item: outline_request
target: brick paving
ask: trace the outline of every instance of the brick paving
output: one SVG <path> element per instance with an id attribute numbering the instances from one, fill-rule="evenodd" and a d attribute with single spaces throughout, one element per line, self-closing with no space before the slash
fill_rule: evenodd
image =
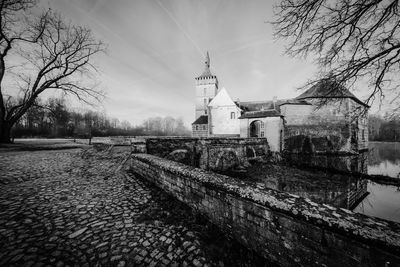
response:
<path id="1" fill-rule="evenodd" d="M 96 152 L 89 150 L 72 149 L 68 150 L 0 152 L 0 266 L 180 266 L 201 266 L 224 265 L 224 260 L 217 261 L 208 253 L 215 244 L 205 244 L 204 235 L 184 222 L 186 215 L 177 213 L 174 207 L 179 205 L 167 196 L 126 172 L 121 164 L 127 152 L 116 153 L 112 155 L 110 151 Z M 242 256 L 227 254 L 225 262 L 225 266 L 229 265 L 229 259 Z"/>

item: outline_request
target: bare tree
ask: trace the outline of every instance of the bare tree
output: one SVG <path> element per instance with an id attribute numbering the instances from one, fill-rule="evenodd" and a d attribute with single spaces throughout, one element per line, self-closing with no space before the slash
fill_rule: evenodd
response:
<path id="1" fill-rule="evenodd" d="M 369 105 L 376 99 L 382 102 L 385 96 L 390 97 L 392 103 L 400 98 L 400 27 L 399 0 L 343 0 L 339 1 L 319 0 L 282 0 L 275 8 L 276 21 L 272 22 L 275 28 L 275 37 L 287 39 L 289 43 L 286 49 L 286 53 L 292 56 L 306 57 L 312 54 L 317 56 L 317 62 L 321 70 L 316 79 L 309 81 L 306 86 L 313 84 L 321 80 L 334 80 L 342 85 L 353 86 L 357 82 L 366 83 L 368 87 L 368 96 L 364 103 Z M 346 89 L 342 86 L 337 86 L 336 90 Z"/>
<path id="2" fill-rule="evenodd" d="M 10 142 L 10 129 L 27 111 L 35 102 L 39 95 L 48 90 L 58 90 L 75 96 L 80 100 L 88 102 L 90 98 L 100 99 L 102 94 L 91 81 L 96 68 L 92 63 L 93 56 L 104 51 L 105 47 L 103 43 L 95 39 L 91 31 L 84 27 L 76 26 L 65 23 L 59 14 L 49 11 L 45 12 L 39 17 L 34 18 L 30 21 L 25 19 L 25 26 L 20 26 L 21 22 L 15 23 L 23 16 L 22 14 L 34 6 L 35 1 L 23 0 L 10 0 L 1 2 L 0 9 L 1 14 L 0 41 L 1 48 L 0 55 L 0 142 Z M 3 84 L 4 73 L 8 70 L 6 66 L 6 60 L 10 50 L 19 55 L 24 64 L 17 69 L 18 84 L 22 95 L 16 103 L 12 98 L 4 99 Z"/>

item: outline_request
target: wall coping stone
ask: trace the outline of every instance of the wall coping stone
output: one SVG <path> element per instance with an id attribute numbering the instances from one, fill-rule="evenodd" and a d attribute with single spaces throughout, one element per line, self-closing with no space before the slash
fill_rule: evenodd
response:
<path id="1" fill-rule="evenodd" d="M 184 164 L 147 154 L 133 154 L 132 158 L 154 166 L 163 170 L 182 177 L 188 177 L 202 184 L 206 187 L 215 190 L 220 190 L 267 207 L 272 210 L 280 212 L 330 231 L 335 232 L 371 245 L 386 249 L 400 254 L 400 223 L 398 223 L 353 212 L 349 210 L 341 208 L 337 208 L 329 205 L 316 203 L 308 199 L 292 194 L 278 191 L 268 188 L 261 184 L 253 185 L 238 179 L 192 167 Z"/>

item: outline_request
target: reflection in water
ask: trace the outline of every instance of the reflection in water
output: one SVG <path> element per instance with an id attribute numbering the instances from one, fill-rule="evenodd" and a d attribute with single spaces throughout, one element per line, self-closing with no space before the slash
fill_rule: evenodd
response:
<path id="1" fill-rule="evenodd" d="M 390 176 L 396 178 L 400 178 L 400 142 L 369 142 L 368 169 L 368 174 L 374 174 Z"/>
<path id="2" fill-rule="evenodd" d="M 400 222 L 400 188 L 393 186 L 383 185 L 372 182 L 369 182 L 367 187 L 370 194 L 353 210 L 366 215 L 373 216 L 393 221 Z"/>
<path id="3" fill-rule="evenodd" d="M 248 167 L 244 175 L 242 173 L 243 178 L 250 181 L 258 183 L 263 183 L 266 187 L 288 193 L 295 194 L 307 198 L 315 202 L 323 204 L 323 203 L 338 207 L 349 209 L 353 209 L 367 194 L 367 180 L 361 180 L 351 176 L 336 174 L 331 174 L 321 171 L 300 170 L 295 168 L 264 163 L 256 163 L 252 166 Z"/>
<path id="4" fill-rule="evenodd" d="M 245 170 L 228 174 L 252 182 L 261 183 L 269 188 L 298 195 L 319 203 L 324 203 L 343 208 L 352 209 L 356 212 L 389 220 L 400 222 L 400 188 L 395 186 L 383 185 L 365 180 L 358 179 L 353 176 L 342 174 L 334 174 L 319 170 L 307 170 L 291 167 L 265 163 L 255 163 Z M 366 173 L 368 168 L 368 173 L 384 175 L 400 178 L 400 143 L 371 142 L 368 153 L 363 153 L 358 156 L 334 155 L 291 155 L 292 163 L 296 163 L 302 167 L 307 166 L 319 167 L 357 173 Z"/>

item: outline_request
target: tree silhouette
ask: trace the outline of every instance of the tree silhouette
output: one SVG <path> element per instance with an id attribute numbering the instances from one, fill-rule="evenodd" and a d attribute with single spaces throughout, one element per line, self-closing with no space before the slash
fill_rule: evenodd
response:
<path id="1" fill-rule="evenodd" d="M 306 57 L 312 54 L 318 57 L 317 62 L 321 70 L 317 78 L 308 82 L 306 86 L 313 84 L 321 79 L 334 79 L 340 84 L 352 85 L 360 80 L 366 83 L 368 87 L 368 96 L 365 103 L 370 104 L 376 99 L 382 101 L 385 96 L 391 97 L 390 102 L 398 101 L 400 97 L 400 79 L 398 74 L 400 70 L 400 17 L 398 0 L 343 0 L 339 1 L 317 0 L 283 0 L 275 6 L 276 20 L 272 22 L 275 28 L 275 37 L 288 40 L 289 44 L 286 49 L 286 53 L 292 56 Z M 336 90 L 341 90 L 340 86 Z"/>
<path id="2" fill-rule="evenodd" d="M 102 93 L 96 89 L 96 84 L 90 82 L 93 74 L 96 69 L 92 62 L 93 56 L 104 51 L 106 46 L 100 41 L 96 40 L 89 29 L 65 23 L 61 16 L 49 10 L 38 17 L 28 13 L 35 5 L 36 1 L 22 0 L 5 0 L 0 2 L 0 138 L 0 142 L 10 142 L 10 132 L 12 127 L 34 104 L 39 95 L 48 90 L 59 90 L 65 93 L 75 96 L 80 100 L 88 102 L 90 98 L 101 99 Z M 20 90 L 20 96 L 17 101 L 4 93 L 4 76 L 7 72 L 11 72 L 6 63 L 17 61 L 22 63 L 12 71 L 18 79 L 17 83 Z"/>

